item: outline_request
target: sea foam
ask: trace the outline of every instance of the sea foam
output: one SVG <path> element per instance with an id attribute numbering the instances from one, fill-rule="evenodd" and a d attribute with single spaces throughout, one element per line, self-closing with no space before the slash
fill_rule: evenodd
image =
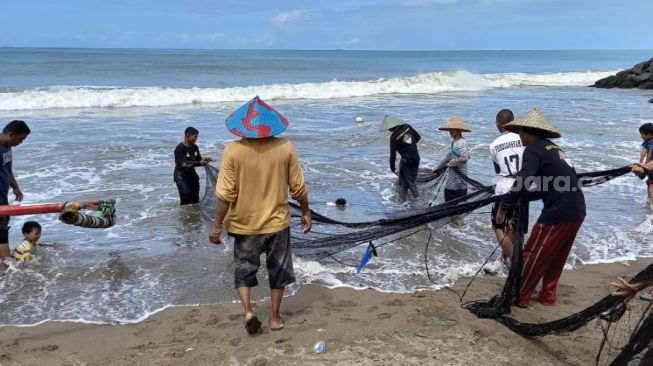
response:
<path id="1" fill-rule="evenodd" d="M 510 88 L 526 86 L 586 86 L 601 78 L 611 75 L 615 71 L 599 71 L 544 73 L 495 73 L 477 74 L 466 71 L 455 72 L 435 72 L 406 77 L 383 78 L 365 81 L 333 81 L 318 83 L 279 84 L 239 87 L 215 88 L 128 87 L 94 86 L 50 86 L 14 92 L 0 93 L 0 110 L 31 110 L 65 108 L 115 108 L 182 105 L 230 102 L 244 102 L 257 95 L 266 100 L 286 100 L 307 99 L 324 100 L 340 98 L 363 97 L 386 94 L 429 94 L 460 91 L 479 91 L 494 88 Z"/>

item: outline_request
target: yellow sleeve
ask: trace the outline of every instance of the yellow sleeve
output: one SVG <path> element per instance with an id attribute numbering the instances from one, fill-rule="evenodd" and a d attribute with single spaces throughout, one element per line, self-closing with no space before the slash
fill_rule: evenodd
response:
<path id="1" fill-rule="evenodd" d="M 26 261 L 31 259 L 33 255 L 32 252 L 32 248 L 29 244 L 24 241 L 20 241 L 16 246 L 14 250 L 13 257 L 18 260 L 22 261 Z"/>
<path id="2" fill-rule="evenodd" d="M 237 174 L 232 153 L 230 147 L 231 143 L 226 146 L 221 159 L 221 163 L 215 191 L 216 195 L 220 200 L 228 202 L 234 202 L 237 198 L 238 194 L 237 187 Z"/>
<path id="3" fill-rule="evenodd" d="M 303 173 L 298 161 L 294 148 L 291 143 L 290 147 L 291 151 L 290 154 L 288 184 L 290 189 L 290 193 L 293 199 L 298 201 L 307 198 L 308 194 L 307 188 L 305 184 Z"/>

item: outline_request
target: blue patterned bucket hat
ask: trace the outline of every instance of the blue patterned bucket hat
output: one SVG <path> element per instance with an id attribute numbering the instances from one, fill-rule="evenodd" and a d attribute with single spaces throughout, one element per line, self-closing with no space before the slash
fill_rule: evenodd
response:
<path id="1" fill-rule="evenodd" d="M 286 130 L 288 125 L 288 120 L 257 96 L 237 109 L 226 119 L 225 123 L 228 130 L 233 134 L 239 137 L 257 139 L 271 137 L 280 134 Z"/>

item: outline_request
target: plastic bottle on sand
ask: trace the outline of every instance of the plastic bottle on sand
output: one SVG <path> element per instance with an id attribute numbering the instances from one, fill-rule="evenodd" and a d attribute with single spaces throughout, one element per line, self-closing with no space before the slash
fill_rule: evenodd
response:
<path id="1" fill-rule="evenodd" d="M 314 344 L 313 349 L 314 353 L 319 354 L 325 353 L 326 350 L 324 341 L 319 341 Z"/>

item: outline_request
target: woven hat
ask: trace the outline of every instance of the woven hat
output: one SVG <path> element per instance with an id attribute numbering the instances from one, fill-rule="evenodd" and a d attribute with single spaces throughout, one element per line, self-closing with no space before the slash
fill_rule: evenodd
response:
<path id="1" fill-rule="evenodd" d="M 541 130 L 546 132 L 548 138 L 559 138 L 561 135 L 557 128 L 550 124 L 549 120 L 536 108 L 527 112 L 527 113 L 513 121 L 503 126 L 507 131 L 518 133 L 521 128 L 526 127 Z"/>
<path id="2" fill-rule="evenodd" d="M 257 96 L 237 109 L 226 119 L 225 123 L 228 130 L 233 134 L 239 137 L 257 139 L 275 136 L 285 131 L 288 125 L 288 120 Z"/>
<path id="3" fill-rule="evenodd" d="M 460 118 L 457 116 L 453 116 L 444 124 L 440 127 L 439 126 L 439 130 L 447 131 L 454 130 L 460 130 L 466 132 L 471 132 L 471 128 Z"/>
<path id="4" fill-rule="evenodd" d="M 381 131 L 385 131 L 390 129 L 399 125 L 405 124 L 405 122 L 398 118 L 394 116 L 390 115 L 385 115 L 382 123 L 379 129 Z"/>

